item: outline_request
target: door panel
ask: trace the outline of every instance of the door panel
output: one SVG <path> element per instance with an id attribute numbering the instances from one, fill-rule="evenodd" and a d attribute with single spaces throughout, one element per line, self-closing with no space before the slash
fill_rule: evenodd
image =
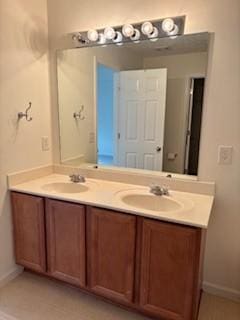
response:
<path id="1" fill-rule="evenodd" d="M 153 170 L 162 170 L 162 154 L 164 138 L 165 107 L 166 101 L 166 93 L 167 73 L 167 69 L 155 69 L 151 70 L 123 71 L 120 74 L 119 119 L 119 127 L 118 154 L 118 165 L 126 167 L 130 167 Z M 134 154 L 136 158 L 135 161 L 128 161 L 126 154 Z M 143 158 L 145 154 L 150 155 L 155 160 L 147 161 Z"/>
<path id="2" fill-rule="evenodd" d="M 11 195 L 13 215 L 15 246 L 16 263 L 21 265 L 29 269 L 39 272 L 45 272 L 46 270 L 45 236 L 44 219 L 44 202 L 43 198 L 13 192 Z"/>
<path id="3" fill-rule="evenodd" d="M 86 256 L 85 247 L 85 207 L 81 205 L 68 203 L 66 202 L 51 200 L 47 200 L 47 210 L 46 214 L 47 220 L 47 237 L 48 259 L 48 271 L 50 275 L 56 278 L 78 286 L 85 286 L 85 267 L 86 261 L 85 254 Z"/>
<path id="4" fill-rule="evenodd" d="M 136 222 L 136 217 L 129 215 L 91 207 L 88 212 L 87 219 L 88 240 L 87 244 L 88 260 L 88 284 L 91 290 L 96 293 L 116 301 L 119 302 L 129 303 L 133 301 L 134 276 L 135 258 L 135 244 Z"/>
<path id="5" fill-rule="evenodd" d="M 199 230 L 187 227 L 144 219 L 143 226 L 141 265 L 140 298 L 140 307 L 152 314 L 152 315 L 175 320 L 185 319 L 192 320 L 192 309 L 194 296 L 195 280 L 195 270 L 198 257 L 200 244 L 199 239 Z"/>

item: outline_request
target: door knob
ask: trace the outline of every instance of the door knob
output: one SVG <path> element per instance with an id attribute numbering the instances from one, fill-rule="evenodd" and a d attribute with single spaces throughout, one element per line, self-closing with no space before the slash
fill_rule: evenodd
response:
<path id="1" fill-rule="evenodd" d="M 159 146 L 157 146 L 156 149 L 157 152 L 160 152 L 161 151 L 161 147 Z"/>

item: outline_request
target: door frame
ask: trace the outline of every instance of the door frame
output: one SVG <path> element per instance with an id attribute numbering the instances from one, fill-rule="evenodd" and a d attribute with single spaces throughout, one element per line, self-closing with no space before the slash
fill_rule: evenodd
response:
<path id="1" fill-rule="evenodd" d="M 115 89 L 119 87 L 118 80 L 119 82 L 119 76 L 118 78 L 117 76 L 115 80 L 115 75 L 119 74 L 119 70 L 109 65 L 97 58 L 97 56 L 94 56 L 93 67 L 93 75 L 94 89 L 93 87 L 94 95 L 94 120 L 95 142 L 95 161 L 97 165 L 98 163 L 98 110 L 98 85 L 97 87 L 98 79 L 98 65 L 102 65 L 112 69 L 115 72 L 114 77 L 114 82 L 113 103 L 113 132 L 114 136 L 113 137 L 114 143 L 113 164 L 114 165 L 118 164 L 117 163 L 118 147 L 118 125 L 117 121 L 118 117 L 118 103 L 119 99 L 118 90 Z"/>
<path id="2" fill-rule="evenodd" d="M 189 157 L 190 145 L 190 137 L 192 118 L 193 102 L 194 82 L 197 79 L 201 79 L 203 78 L 206 82 L 206 74 L 193 74 L 189 76 L 189 90 L 188 109 L 187 120 L 187 124 L 185 132 L 185 143 L 184 162 L 184 174 L 188 174 Z M 203 99 L 203 103 L 202 108 L 204 104 L 204 98 L 205 90 L 204 88 Z M 200 138 L 201 140 L 201 135 Z"/>

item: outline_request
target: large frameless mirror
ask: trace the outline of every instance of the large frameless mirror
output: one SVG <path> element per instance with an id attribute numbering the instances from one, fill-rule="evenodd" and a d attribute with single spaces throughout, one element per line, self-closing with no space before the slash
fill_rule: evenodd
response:
<path id="1" fill-rule="evenodd" d="M 201 133 L 201 124 L 208 55 L 209 33 L 200 33 L 174 37 L 162 38 L 155 41 L 144 40 L 137 43 L 124 43 L 124 45 L 112 45 L 59 50 L 57 54 L 58 91 L 61 156 L 61 163 L 77 166 L 86 163 L 96 164 L 100 166 L 122 167 L 160 171 L 184 174 L 197 175 L 198 169 L 199 146 Z"/>

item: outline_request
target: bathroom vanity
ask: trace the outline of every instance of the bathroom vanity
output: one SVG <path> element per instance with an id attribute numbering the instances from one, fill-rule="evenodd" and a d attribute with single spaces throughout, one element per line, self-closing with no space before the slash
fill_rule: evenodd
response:
<path id="1" fill-rule="evenodd" d="M 201 293 L 202 270 L 205 236 L 214 196 L 174 191 L 170 190 L 170 197 L 150 194 L 147 187 L 93 179 L 89 179 L 83 184 L 72 184 L 67 176 L 54 174 L 46 177 L 30 181 L 10 187 L 12 202 L 14 227 L 16 262 L 25 268 L 50 277 L 61 280 L 116 304 L 158 319 L 196 319 Z M 139 195 L 145 200 L 143 204 L 138 201 L 139 208 L 134 207 L 134 196 Z M 148 200 L 156 201 L 155 206 L 147 210 Z M 126 199 L 133 199 L 133 202 L 129 204 Z M 171 201 L 175 201 L 174 207 Z"/>

